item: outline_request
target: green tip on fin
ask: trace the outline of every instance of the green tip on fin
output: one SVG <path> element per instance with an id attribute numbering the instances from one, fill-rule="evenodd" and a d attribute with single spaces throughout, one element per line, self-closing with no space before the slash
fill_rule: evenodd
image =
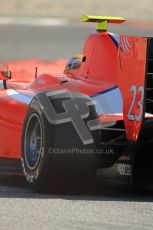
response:
<path id="1" fill-rule="evenodd" d="M 115 23 L 119 24 L 124 22 L 125 20 L 125 19 L 121 17 L 117 17 L 103 16 L 94 16 L 88 15 L 84 15 L 81 17 L 81 21 L 84 22 L 96 22 L 97 24 L 97 31 L 107 31 L 108 23 Z"/>

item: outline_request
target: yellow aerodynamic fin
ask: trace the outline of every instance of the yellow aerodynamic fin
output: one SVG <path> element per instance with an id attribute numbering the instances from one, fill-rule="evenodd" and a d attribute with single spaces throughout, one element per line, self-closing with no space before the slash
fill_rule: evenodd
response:
<path id="1" fill-rule="evenodd" d="M 121 17 L 117 17 L 103 16 L 94 16 L 88 15 L 84 15 L 81 17 L 81 21 L 84 22 L 96 22 L 97 24 L 97 28 L 96 26 L 97 31 L 107 31 L 108 23 L 114 23 L 119 24 L 124 22 L 125 20 L 125 19 Z"/>

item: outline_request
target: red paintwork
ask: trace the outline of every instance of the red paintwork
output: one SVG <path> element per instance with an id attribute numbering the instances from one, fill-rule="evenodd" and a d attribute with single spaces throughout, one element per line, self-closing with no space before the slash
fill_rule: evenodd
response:
<path id="1" fill-rule="evenodd" d="M 12 72 L 12 80 L 8 81 L 8 89 L 14 89 L 25 95 L 28 95 L 32 97 L 37 93 L 45 89 L 69 88 L 72 90 L 78 90 L 88 95 L 92 95 L 114 87 L 118 84 L 117 71 L 117 58 L 118 50 L 108 33 L 93 33 L 88 38 L 85 44 L 83 55 L 86 56 L 86 61 L 81 63 L 81 67 L 77 71 L 75 76 L 63 74 L 63 71 L 67 60 L 63 60 L 51 62 L 35 61 L 36 60 L 28 61 L 15 61 L 7 64 Z M 15 158 L 21 159 L 21 144 L 22 128 L 25 116 L 28 108 L 28 104 L 25 104 L 14 99 L 8 95 L 8 90 L 4 90 L 2 86 L 0 89 L 0 151 L 0 157 Z M 112 119 L 112 116 L 104 116 L 100 114 L 100 118 L 103 123 L 108 122 Z M 122 114 L 113 116 L 115 120 L 123 120 Z M 35 67 L 38 66 L 38 75 L 36 80 L 35 78 Z M 125 79 L 128 88 L 131 81 Z M 67 83 L 61 84 L 62 80 L 67 80 Z M 120 85 L 122 90 L 121 75 L 120 77 Z M 140 82 L 136 80 L 136 84 Z M 126 110 L 125 112 L 125 118 L 126 116 Z"/>
<path id="2" fill-rule="evenodd" d="M 130 120 L 129 121 L 128 114 L 134 97 L 133 92 L 130 92 L 131 86 L 135 84 L 137 91 L 141 85 L 142 86 L 144 87 L 145 83 L 145 75 L 146 59 L 147 39 L 145 38 L 131 37 L 123 35 L 124 36 L 120 36 L 119 51 L 118 56 L 119 54 L 118 71 L 118 84 L 122 94 L 123 100 L 123 111 L 124 121 L 126 129 L 127 139 L 135 141 L 137 140 L 139 135 L 142 123 L 142 121 L 144 117 L 144 112 L 139 122 L 135 120 L 134 121 Z M 137 115 L 140 111 L 140 107 L 139 107 L 137 102 L 142 99 L 141 98 L 141 94 L 142 93 L 138 92 L 137 93 L 134 105 L 131 114 Z M 126 39 L 128 39 L 129 48 L 125 49 L 127 47 L 123 47 Z M 144 103 L 142 103 L 142 108 L 144 107 Z"/>
<path id="3" fill-rule="evenodd" d="M 83 55 L 87 57 L 85 62 L 82 63 L 78 76 L 82 78 L 86 78 L 94 80 L 104 84 L 104 89 L 110 88 L 115 85 L 117 84 L 116 77 L 117 54 L 117 49 L 108 33 L 100 33 L 102 34 L 96 33 L 92 33 L 88 38 L 85 44 Z"/>

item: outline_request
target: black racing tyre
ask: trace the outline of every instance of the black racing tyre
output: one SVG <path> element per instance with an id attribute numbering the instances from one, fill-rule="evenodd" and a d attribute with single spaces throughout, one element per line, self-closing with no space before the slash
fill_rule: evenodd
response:
<path id="1" fill-rule="evenodd" d="M 94 140 L 94 144 L 83 145 L 72 123 L 70 122 L 62 124 L 51 124 L 46 117 L 45 113 L 41 110 L 41 106 L 31 106 L 34 100 L 39 105 L 38 101 L 34 97 L 29 107 L 24 123 L 22 135 L 22 153 L 21 162 L 23 170 L 23 173 L 28 184 L 32 189 L 38 192 L 67 193 L 77 192 L 80 191 L 92 182 L 95 177 L 98 164 L 98 157 L 95 152 L 100 140 L 100 134 L 99 130 L 91 131 L 92 136 Z M 89 120 L 97 118 L 94 106 L 90 106 L 89 110 L 90 112 L 88 118 L 84 118 L 85 124 Z M 57 109 L 60 108 L 61 104 L 58 100 L 54 105 Z"/>

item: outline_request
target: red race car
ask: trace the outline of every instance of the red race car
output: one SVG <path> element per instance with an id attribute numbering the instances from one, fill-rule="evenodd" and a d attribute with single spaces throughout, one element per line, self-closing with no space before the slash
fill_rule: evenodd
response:
<path id="1" fill-rule="evenodd" d="M 92 33 L 87 39 L 82 54 L 76 55 L 67 62 L 63 60 L 46 64 L 33 61 L 25 62 L 15 62 L 10 64 L 11 73 L 7 68 L 0 72 L 0 141 L 1 173 L 8 172 L 14 173 L 21 169 L 26 180 L 31 188 L 40 192 L 59 192 L 76 190 L 92 183 L 98 174 L 102 180 L 117 181 L 135 185 L 151 187 L 153 170 L 152 163 L 152 156 L 149 149 L 153 142 L 153 43 L 153 38 L 147 38 L 113 34 L 107 31 L 108 23 L 124 23 L 124 19 L 120 17 L 88 16 L 81 16 L 81 22 L 97 22 L 97 32 Z M 34 64 L 38 66 L 33 75 L 30 71 Z M 38 74 L 41 70 L 45 74 Z"/>

